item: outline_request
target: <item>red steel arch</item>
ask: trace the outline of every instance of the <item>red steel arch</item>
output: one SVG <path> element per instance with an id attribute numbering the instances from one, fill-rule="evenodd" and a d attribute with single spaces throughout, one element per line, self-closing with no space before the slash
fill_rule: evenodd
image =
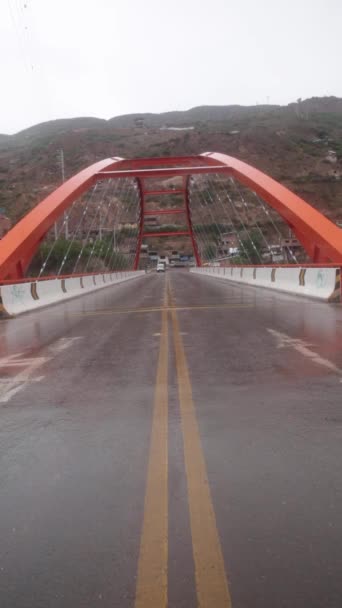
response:
<path id="1" fill-rule="evenodd" d="M 139 184 L 141 212 L 140 233 L 135 261 L 136 267 L 139 262 L 140 247 L 143 231 L 144 195 L 144 178 L 182 175 L 184 179 L 189 175 L 201 173 L 224 173 L 232 175 L 239 181 L 252 189 L 264 199 L 286 221 L 303 245 L 313 262 L 342 264 L 342 231 L 329 220 L 299 197 L 262 172 L 235 158 L 218 153 L 206 153 L 198 156 L 180 157 L 127 159 L 111 158 L 100 161 L 78 173 L 49 195 L 12 228 L 0 242 L 0 280 L 14 280 L 22 278 L 41 241 L 57 219 L 76 199 L 93 185 L 97 180 L 111 178 L 128 177 L 137 178 Z M 195 244 L 190 214 L 188 214 L 189 234 Z M 185 189 L 185 202 L 188 206 L 188 193 Z"/>

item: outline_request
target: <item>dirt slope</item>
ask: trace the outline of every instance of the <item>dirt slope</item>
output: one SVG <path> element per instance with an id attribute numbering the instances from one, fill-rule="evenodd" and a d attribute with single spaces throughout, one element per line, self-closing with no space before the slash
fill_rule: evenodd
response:
<path id="1" fill-rule="evenodd" d="M 66 177 L 95 161 L 108 156 L 121 156 L 125 157 L 194 154 L 209 150 L 223 152 L 237 157 L 258 167 L 289 187 L 333 219 L 342 219 L 342 99 L 330 97 L 312 99 L 282 107 L 278 106 L 256 106 L 252 107 L 232 106 L 204 106 L 181 112 L 121 116 L 108 120 L 89 117 L 57 120 L 33 126 L 15 135 L 10 136 L 0 135 L 0 208 L 4 208 L 13 221 L 17 220 L 61 182 L 61 171 L 58 151 L 62 148 L 64 152 Z M 173 128 L 194 127 L 188 130 L 169 130 Z"/>

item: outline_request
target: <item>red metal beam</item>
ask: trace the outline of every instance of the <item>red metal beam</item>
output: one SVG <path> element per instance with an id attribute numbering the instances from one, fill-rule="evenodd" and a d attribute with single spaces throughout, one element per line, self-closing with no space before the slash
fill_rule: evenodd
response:
<path id="1" fill-rule="evenodd" d="M 99 171 L 96 176 L 98 180 L 104 179 L 132 177 L 148 178 L 149 177 L 157 178 L 164 177 L 179 176 L 199 174 L 218 173 L 231 173 L 230 168 L 224 165 L 216 165 L 192 166 L 183 166 L 143 169 L 132 169 L 108 171 Z"/>
<path id="2" fill-rule="evenodd" d="M 142 238 L 159 237 L 165 237 L 186 236 L 191 236 L 190 232 L 188 231 L 178 231 L 173 232 L 160 232 L 144 233 Z"/>
<path id="3" fill-rule="evenodd" d="M 163 209 L 149 210 L 145 210 L 144 214 L 145 216 L 164 215 L 171 215 L 176 214 L 185 213 L 185 209 L 183 208 L 179 208 L 175 209 Z"/>
<path id="4" fill-rule="evenodd" d="M 190 156 L 161 157 L 126 159 L 120 159 L 120 169 L 136 169 L 158 167 L 168 166 L 169 167 L 175 166 L 202 165 L 214 165 L 218 164 L 209 157 L 203 155 L 194 155 Z"/>

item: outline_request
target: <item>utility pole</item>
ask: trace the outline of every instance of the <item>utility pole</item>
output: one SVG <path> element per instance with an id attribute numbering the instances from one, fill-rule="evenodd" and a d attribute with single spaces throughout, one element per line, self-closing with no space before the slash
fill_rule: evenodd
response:
<path id="1" fill-rule="evenodd" d="M 63 149 L 60 149 L 59 154 L 60 152 L 60 157 L 61 171 L 62 183 L 64 183 L 65 179 L 65 170 L 64 157 L 64 153 Z"/>

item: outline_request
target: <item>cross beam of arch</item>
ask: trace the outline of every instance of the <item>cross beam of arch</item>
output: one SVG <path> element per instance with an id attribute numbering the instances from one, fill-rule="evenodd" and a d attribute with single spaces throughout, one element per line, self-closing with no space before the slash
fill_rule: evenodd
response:
<path id="1" fill-rule="evenodd" d="M 72 205 L 74 201 L 93 186 L 99 180 L 127 177 L 137 178 L 140 195 L 141 219 L 135 259 L 135 268 L 139 263 L 140 249 L 144 230 L 143 217 L 145 193 L 144 178 L 165 178 L 171 176 L 184 176 L 184 199 L 189 231 L 197 263 L 201 263 L 196 246 L 189 208 L 187 178 L 194 174 L 219 173 L 230 175 L 247 187 L 254 191 L 279 214 L 295 234 L 314 263 L 342 263 L 342 231 L 321 213 L 295 194 L 273 179 L 257 169 L 233 157 L 218 153 L 209 152 L 197 156 L 129 159 L 111 158 L 100 161 L 79 172 L 49 195 L 16 224 L 0 242 L 0 280 L 16 280 L 22 278 L 40 244 L 47 233 L 62 214 Z"/>

